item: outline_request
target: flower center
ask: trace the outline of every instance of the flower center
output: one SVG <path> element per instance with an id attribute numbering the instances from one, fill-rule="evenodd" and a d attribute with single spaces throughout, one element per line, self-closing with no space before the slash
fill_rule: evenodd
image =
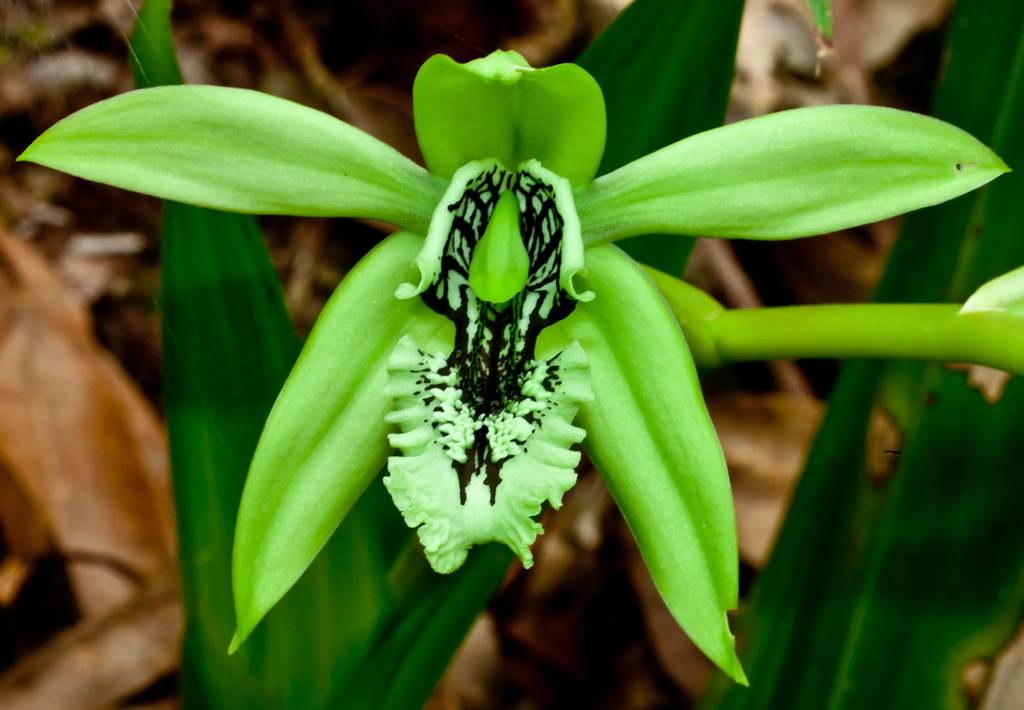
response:
<path id="1" fill-rule="evenodd" d="M 419 533 L 433 566 L 441 572 L 458 567 L 470 545 L 498 538 L 529 560 L 529 544 L 540 529 L 532 519 L 546 499 L 557 505 L 563 492 L 574 483 L 579 454 L 567 449 L 582 439 L 583 432 L 570 424 L 581 401 L 590 400 L 589 375 L 581 349 L 575 345 L 548 361 L 535 359 L 536 340 L 542 329 L 568 316 L 585 295 L 572 290 L 572 272 L 582 269 L 577 223 L 566 183 L 532 160 L 513 174 L 494 161 L 471 163 L 458 172 L 436 213 L 419 263 L 423 277 L 419 289 L 405 288 L 398 295 L 410 298 L 417 290 L 426 305 L 455 323 L 454 351 L 447 357 L 425 353 L 406 338 L 398 345 L 390 363 L 391 380 L 386 392 L 395 398 L 397 409 L 388 419 L 400 425 L 403 433 L 391 435 L 391 444 L 403 450 L 403 457 L 392 457 L 385 482 L 410 525 L 424 524 Z M 503 194 L 507 204 L 511 193 L 518 207 L 518 231 L 529 262 L 524 287 L 505 301 L 497 304 L 478 296 L 471 283 L 479 283 L 474 258 Z"/>

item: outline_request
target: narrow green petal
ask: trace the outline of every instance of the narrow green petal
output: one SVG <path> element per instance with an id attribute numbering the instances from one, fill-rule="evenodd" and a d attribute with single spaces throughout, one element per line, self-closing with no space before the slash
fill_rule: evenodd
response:
<path id="1" fill-rule="evenodd" d="M 169 86 L 134 91 L 92 105 L 59 122 L 35 141 L 20 157 L 91 180 L 204 207 L 251 213 L 377 218 L 423 235 L 444 186 L 417 165 L 377 139 L 324 113 L 259 92 L 212 86 Z"/>
<path id="2" fill-rule="evenodd" d="M 524 288 L 529 275 L 530 259 L 524 245 L 520 228 L 519 200 L 513 190 L 506 190 L 498 200 L 482 237 L 474 249 L 469 272 L 469 284 L 480 299 L 493 303 L 505 303 Z"/>
<path id="3" fill-rule="evenodd" d="M 580 66 L 565 64 L 534 70 L 517 52 L 497 52 L 464 65 L 445 55 L 435 55 L 426 61 L 417 75 L 413 90 L 415 123 L 418 140 L 430 172 L 449 180 L 464 164 L 477 160 L 496 159 L 507 169 L 513 172 L 520 163 L 535 159 L 576 186 L 588 182 L 596 173 L 603 151 L 606 132 L 604 100 L 597 82 Z"/>
<path id="4" fill-rule="evenodd" d="M 590 189 L 578 189 L 577 205 L 586 244 L 595 245 L 646 232 L 755 239 L 783 239 L 820 234 L 874 221 L 948 200 L 981 186 L 1008 170 L 999 157 L 969 134 L 937 119 L 888 108 L 860 106 L 827 106 L 786 111 L 726 126 L 693 136 L 640 159 L 596 180 Z"/>
<path id="5" fill-rule="evenodd" d="M 452 328 L 449 322 L 428 310 L 419 299 L 400 301 L 393 296 L 398 284 L 412 276 L 411 260 L 422 246 L 422 238 L 400 232 L 384 241 L 357 265 L 339 287 L 320 316 L 269 417 L 254 457 L 242 498 L 235 538 L 233 578 L 238 629 L 233 647 L 245 639 L 254 626 L 297 580 L 361 493 L 386 462 L 389 451 L 385 416 L 393 404 L 383 393 L 390 354 L 401 337 L 408 334 L 433 351 L 452 348 Z"/>
<path id="6" fill-rule="evenodd" d="M 1024 267 L 1020 267 L 985 283 L 969 297 L 960 311 L 962 313 L 989 311 L 995 311 L 1004 312 L 1012 315 L 1024 317 Z"/>
<path id="7" fill-rule="evenodd" d="M 659 591 L 678 622 L 705 654 L 738 682 L 747 682 L 736 655 L 726 613 L 738 605 L 738 563 L 735 524 L 727 470 L 720 446 L 703 400 L 697 375 L 679 327 L 653 284 L 633 261 L 615 247 L 603 247 L 586 252 L 594 301 L 578 305 L 573 315 L 550 328 L 537 344 L 540 355 L 572 339 L 580 342 L 590 363 L 595 402 L 581 405 L 577 422 L 588 431 L 584 446 L 600 470 L 633 533 Z"/>

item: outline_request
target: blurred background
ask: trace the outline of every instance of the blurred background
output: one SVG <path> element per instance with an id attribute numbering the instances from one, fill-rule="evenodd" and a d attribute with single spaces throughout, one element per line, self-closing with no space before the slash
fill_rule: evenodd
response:
<path id="1" fill-rule="evenodd" d="M 75 110 L 132 88 L 126 46 L 138 0 L 2 0 L 0 24 L 0 709 L 45 710 L 69 707 L 55 698 L 79 697 L 77 708 L 177 708 L 178 641 L 181 630 L 161 384 L 160 202 L 14 160 L 42 131 Z M 541 709 L 563 707 L 645 710 L 692 707 L 708 685 L 713 667 L 684 635 L 661 602 L 625 524 L 596 472 L 585 471 L 559 512 L 548 511 L 531 573 L 512 567 L 492 604 L 477 622 L 430 701 L 431 710 Z M 320 109 L 358 126 L 419 160 L 412 124 L 410 88 L 419 64 L 439 51 L 464 62 L 498 48 L 519 50 L 534 66 L 573 60 L 629 0 L 180 0 L 174 4 L 174 38 L 185 81 L 258 89 Z M 815 33 L 804 0 L 748 0 L 742 22 L 728 121 L 790 108 L 831 103 L 867 103 L 927 112 L 939 72 L 952 5 L 951 0 L 833 0 L 834 43 L 827 44 Z M 704 384 L 733 478 L 740 546 L 742 596 L 763 568 L 839 369 L 834 361 L 743 365 L 714 373 Z M 899 225 L 893 220 L 819 238 L 777 243 L 699 242 L 685 276 L 731 307 L 865 301 L 876 284 Z M 275 217 L 259 218 L 296 327 L 304 335 L 345 272 L 384 235 L 385 225 L 345 220 Z M 884 478 L 900 445 L 897 428 L 881 414 L 871 423 L 869 470 Z M 988 671 L 963 672 L 964 694 L 976 697 Z M 976 382 L 985 391 L 998 393 L 1006 378 L 989 372 Z"/>

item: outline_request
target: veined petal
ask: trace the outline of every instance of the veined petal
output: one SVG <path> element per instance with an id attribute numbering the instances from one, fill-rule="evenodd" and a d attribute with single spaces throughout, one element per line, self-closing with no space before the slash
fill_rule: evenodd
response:
<path id="1" fill-rule="evenodd" d="M 574 185 L 584 184 L 595 176 L 604 148 L 606 129 L 604 98 L 597 83 L 583 68 L 569 63 L 534 70 L 519 53 L 499 51 L 462 65 L 445 55 L 434 55 L 424 63 L 416 77 L 413 90 L 416 133 L 427 165 L 433 173 L 449 180 L 466 162 L 494 158 L 511 172 L 522 162 L 535 158 Z"/>
<path id="2" fill-rule="evenodd" d="M 636 235 L 655 233 L 754 239 L 784 239 L 825 233 L 878 220 L 947 200 L 983 185 L 1008 169 L 999 157 L 965 131 L 933 118 L 888 108 L 861 106 L 827 106 L 791 110 L 740 122 L 692 136 L 638 160 L 596 180 L 590 188 L 577 189 L 577 205 L 587 246 Z"/>
<path id="3" fill-rule="evenodd" d="M 588 250 L 589 284 L 596 296 L 592 303 L 580 304 L 572 315 L 547 330 L 537 342 L 540 357 L 572 340 L 579 341 L 589 360 L 595 401 L 581 406 L 577 422 L 588 431 L 584 446 L 601 472 L 632 531 L 655 582 L 675 618 L 705 654 L 737 681 L 745 682 L 725 613 L 737 607 L 738 569 L 736 533 L 728 475 L 722 452 L 702 397 L 698 378 L 681 332 L 654 285 L 632 260 L 614 246 Z"/>
<path id="4" fill-rule="evenodd" d="M 211 208 L 250 213 L 377 218 L 423 235 L 444 185 L 397 151 L 365 133 L 320 111 L 255 91 L 211 86 L 171 86 L 137 90 L 100 102 L 69 116 L 44 133 L 19 157 L 81 177 L 156 196 Z"/>
<path id="5" fill-rule="evenodd" d="M 241 643 L 260 619 L 297 580 L 370 481 L 385 464 L 389 451 L 385 418 L 393 403 L 382 391 L 388 380 L 387 365 L 392 349 L 407 334 L 433 351 L 451 351 L 453 326 L 417 300 L 399 301 L 393 295 L 398 284 L 412 276 L 411 260 L 423 245 L 423 238 L 399 232 L 385 240 L 348 274 L 321 314 L 268 419 L 253 460 L 241 502 L 234 549 L 233 579 L 238 627 L 233 647 Z"/>

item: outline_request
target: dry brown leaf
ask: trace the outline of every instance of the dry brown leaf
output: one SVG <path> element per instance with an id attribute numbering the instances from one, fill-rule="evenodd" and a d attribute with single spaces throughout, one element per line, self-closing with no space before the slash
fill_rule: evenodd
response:
<path id="1" fill-rule="evenodd" d="M 166 445 L 161 425 L 150 407 L 114 359 L 94 342 L 87 313 L 77 307 L 48 265 L 30 247 L 0 231 L 0 522 L 12 554 L 30 560 L 53 547 L 69 561 L 69 574 L 82 612 L 87 616 L 105 615 L 136 594 L 141 585 L 168 576 L 173 569 L 173 524 L 168 485 Z"/>
<path id="2" fill-rule="evenodd" d="M 783 517 L 791 490 L 802 468 L 806 453 L 818 428 L 824 408 L 819 400 L 783 393 L 732 393 L 708 398 L 708 406 L 729 466 L 736 512 L 740 558 L 758 569 L 764 566 Z"/>
<path id="3" fill-rule="evenodd" d="M 25 659 L 0 677 L 0 706 L 7 710 L 97 710 L 121 706 L 117 702 L 145 689 L 155 680 L 174 671 L 178 664 L 178 644 L 182 623 L 178 594 L 174 585 L 166 584 L 161 588 L 140 596 L 111 616 L 84 621 Z"/>
<path id="4" fill-rule="evenodd" d="M 1007 385 L 1012 377 L 1011 373 L 980 365 L 971 364 L 947 363 L 947 369 L 966 372 L 968 385 L 978 390 L 987 403 L 994 404 L 1000 400 Z"/>
<path id="5" fill-rule="evenodd" d="M 1022 626 L 1015 637 L 1000 654 L 991 670 L 988 683 L 979 710 L 1024 710 L 1024 626 Z"/>

